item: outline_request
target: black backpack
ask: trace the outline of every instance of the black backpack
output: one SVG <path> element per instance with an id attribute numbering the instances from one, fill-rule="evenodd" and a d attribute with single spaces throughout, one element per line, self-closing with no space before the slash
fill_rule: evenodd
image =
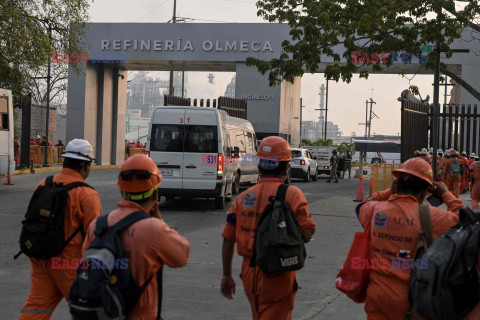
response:
<path id="1" fill-rule="evenodd" d="M 112 226 L 108 226 L 107 219 L 109 215 L 102 215 L 98 217 L 95 230 L 95 238 L 83 256 L 74 281 L 71 287 L 69 297 L 69 308 L 74 320 L 121 320 L 128 319 L 133 311 L 140 297 L 153 277 L 153 274 L 143 285 L 138 286 L 133 278 L 131 270 L 128 264 L 128 260 L 123 258 L 123 249 L 120 234 L 125 228 L 143 219 L 152 217 L 141 211 L 130 214 Z M 156 319 L 160 319 L 162 295 L 162 267 L 158 272 L 158 310 Z"/>
<path id="2" fill-rule="evenodd" d="M 461 319 L 469 313 L 479 301 L 480 294 L 476 264 L 480 248 L 480 211 L 474 212 L 467 207 L 460 210 L 460 222 L 449 230 L 435 239 L 423 257 L 429 266 L 425 269 L 412 269 L 410 281 L 410 292 L 413 306 L 420 315 L 429 320 L 450 320 Z"/>
<path id="3" fill-rule="evenodd" d="M 25 216 L 25 220 L 22 221 L 22 228 L 19 241 L 21 251 L 13 258 L 16 259 L 22 252 L 30 257 L 40 259 L 47 259 L 58 256 L 72 239 L 81 231 L 83 235 L 83 225 L 80 225 L 64 242 L 65 230 L 64 220 L 65 214 L 65 209 L 68 197 L 68 191 L 78 187 L 85 187 L 94 188 L 83 182 L 74 182 L 66 185 L 53 183 L 53 176 L 46 177 L 45 186 L 39 186 L 32 196 Z"/>
<path id="4" fill-rule="evenodd" d="M 275 197 L 269 197 L 270 202 L 266 207 L 260 218 L 256 231 L 254 245 L 254 252 L 251 261 L 250 267 L 258 265 L 264 274 L 294 271 L 303 268 L 306 256 L 306 252 L 301 229 L 290 207 L 284 199 L 289 185 L 281 184 L 278 189 Z"/>

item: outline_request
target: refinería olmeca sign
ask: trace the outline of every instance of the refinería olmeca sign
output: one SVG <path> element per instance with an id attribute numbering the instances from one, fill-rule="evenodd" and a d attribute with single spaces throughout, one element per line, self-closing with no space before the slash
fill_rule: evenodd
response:
<path id="1" fill-rule="evenodd" d="M 255 41 L 243 40 L 239 41 L 235 40 L 229 41 L 207 40 L 202 42 L 199 48 L 195 47 L 190 40 L 176 39 L 178 40 L 101 40 L 101 51 L 124 51 L 128 50 L 141 51 L 177 51 L 181 52 L 201 50 L 208 52 L 251 52 L 273 52 L 272 46 L 270 41 Z"/>

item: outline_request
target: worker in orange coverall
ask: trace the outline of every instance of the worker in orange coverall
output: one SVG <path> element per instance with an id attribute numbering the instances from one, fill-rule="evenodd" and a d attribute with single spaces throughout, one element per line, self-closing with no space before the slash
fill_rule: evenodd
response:
<path id="1" fill-rule="evenodd" d="M 462 163 L 460 160 L 456 151 L 452 149 L 450 153 L 450 158 L 447 160 L 445 168 L 446 174 L 446 183 L 448 190 L 452 192 L 455 197 L 459 198 L 461 178 L 461 167 Z"/>
<path id="2" fill-rule="evenodd" d="M 471 164 L 469 168 L 474 181 L 473 183 L 471 197 L 472 201 L 471 205 L 472 209 L 476 210 L 480 209 L 480 204 L 479 206 L 480 198 L 480 162 L 476 161 Z"/>
<path id="3" fill-rule="evenodd" d="M 63 297 L 68 298 L 70 288 L 76 276 L 76 269 L 67 267 L 63 268 L 64 264 L 67 265 L 75 259 L 80 259 L 84 235 L 90 222 L 102 213 L 99 194 L 94 190 L 84 186 L 68 190 L 68 198 L 65 210 L 65 240 L 76 234 L 56 259 L 62 263 L 55 266 L 54 258 L 47 260 L 42 260 L 34 258 L 29 258 L 31 263 L 31 285 L 30 292 L 19 316 L 20 320 L 49 320 L 54 310 Z M 54 184 L 69 184 L 75 182 L 83 182 L 89 176 L 91 164 L 94 160 L 92 147 L 88 141 L 80 139 L 74 139 L 68 143 L 65 152 L 61 155 L 64 159 L 62 171 L 53 178 Z M 38 185 L 46 185 L 44 180 Z"/>
<path id="4" fill-rule="evenodd" d="M 295 271 L 273 274 L 264 274 L 258 266 L 250 267 L 250 261 L 253 254 L 253 249 L 255 233 L 261 214 L 270 202 L 269 198 L 275 196 L 278 188 L 287 178 L 289 168 L 288 163 L 292 158 L 290 146 L 286 140 L 275 135 L 262 140 L 257 156 L 260 160 L 258 166 L 261 176 L 256 185 L 243 192 L 233 203 L 227 214 L 227 222 L 222 234 L 224 239 L 222 251 L 223 263 L 223 275 L 221 285 L 221 294 L 228 299 L 233 299 L 235 292 L 235 283 L 232 277 L 232 261 L 236 242 L 238 254 L 243 257 L 241 276 L 245 292 L 251 306 L 252 315 L 254 320 L 287 320 L 291 319 L 295 299 L 295 295 L 298 288 Z M 304 242 L 310 241 L 315 230 L 315 225 L 308 211 L 308 202 L 300 189 L 294 186 L 289 186 L 286 193 L 285 200 L 289 205 L 302 231 Z M 274 158 L 279 161 L 269 161 Z"/>
<path id="5" fill-rule="evenodd" d="M 357 206 L 356 211 L 359 219 L 364 227 L 371 220 L 371 258 L 384 262 L 385 268 L 371 269 L 365 304 L 365 310 L 368 320 L 403 320 L 410 308 L 409 289 L 410 268 L 398 268 L 398 265 L 408 265 L 414 258 L 421 229 L 418 210 L 419 204 L 423 202 L 429 190 L 446 203 L 448 211 L 435 207 L 430 207 L 430 213 L 434 237 L 446 231 L 458 222 L 458 210 L 463 207 L 463 203 L 448 191 L 444 183 L 440 182 L 433 182 L 433 173 L 431 167 L 423 159 L 411 158 L 393 173 L 397 179 L 392 184 L 392 188 L 374 194 L 375 201 L 368 201 Z M 401 262 L 395 267 L 391 259 L 396 259 Z"/>
<path id="6" fill-rule="evenodd" d="M 111 226 L 134 212 L 139 211 L 146 213 L 155 218 L 141 220 L 127 227 L 121 238 L 124 255 L 128 257 L 133 277 L 137 283 L 141 284 L 146 282 L 149 277 L 157 273 L 163 265 L 176 268 L 185 266 L 189 260 L 190 248 L 189 242 L 175 231 L 171 229 L 161 217 L 158 206 L 159 200 L 157 189 L 161 182 L 163 177 L 152 159 L 144 155 L 136 154 L 125 161 L 121 168 L 117 184 L 124 200 L 118 202 L 118 208 L 108 214 L 107 223 Z M 145 320 L 156 319 L 158 312 L 158 278 L 154 276 L 140 297 L 129 320 Z M 83 254 L 95 238 L 95 228 L 97 219 L 89 226 L 87 236 L 83 245 Z"/>
<path id="7" fill-rule="evenodd" d="M 426 148 L 423 148 L 420 152 L 420 158 L 426 161 L 427 163 L 431 164 L 431 160 L 432 161 L 430 157 L 429 156 L 428 152 Z"/>
<path id="8" fill-rule="evenodd" d="M 437 154 L 437 177 L 438 181 L 446 182 L 445 181 L 445 171 L 446 159 L 443 155 L 443 151 L 442 149 L 438 149 Z"/>
<path id="9" fill-rule="evenodd" d="M 461 178 L 460 187 L 460 193 L 462 194 L 466 192 L 468 188 L 468 175 L 469 177 L 468 171 L 468 167 L 469 167 L 467 155 L 466 151 L 463 151 L 459 157 L 459 158 L 463 171 Z"/>

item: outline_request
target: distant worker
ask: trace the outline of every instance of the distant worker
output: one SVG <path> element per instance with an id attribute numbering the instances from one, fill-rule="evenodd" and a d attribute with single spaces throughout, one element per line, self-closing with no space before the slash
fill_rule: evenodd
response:
<path id="1" fill-rule="evenodd" d="M 463 151 L 460 157 L 459 158 L 461 165 L 461 170 L 462 174 L 461 179 L 460 193 L 462 194 L 468 191 L 469 187 L 468 181 L 470 176 L 469 171 L 469 165 L 466 151 Z"/>
<path id="2" fill-rule="evenodd" d="M 419 150 L 415 150 L 414 155 L 412 156 L 416 157 L 420 157 L 420 151 Z"/>
<path id="3" fill-rule="evenodd" d="M 339 158 L 337 154 L 337 150 L 333 150 L 332 153 L 332 155 L 330 159 L 330 176 L 328 180 L 325 181 L 327 182 L 331 182 L 332 179 L 335 179 L 334 183 L 338 183 L 338 178 L 337 171 L 339 160 Z"/>
<path id="4" fill-rule="evenodd" d="M 412 261 L 415 257 L 420 231 L 419 204 L 423 203 L 428 192 L 432 193 L 443 200 L 447 206 L 447 211 L 434 207 L 429 207 L 433 236 L 436 237 L 458 223 L 458 210 L 463 207 L 463 203 L 449 192 L 443 182 L 433 182 L 433 173 L 431 167 L 422 160 L 412 158 L 401 165 L 400 169 L 393 170 L 393 174 L 397 179 L 392 184 L 392 188 L 374 194 L 375 201 L 362 202 L 356 209 L 359 220 L 364 228 L 371 222 L 371 249 L 370 258 L 382 262 L 380 268 L 372 268 L 369 277 L 369 282 L 366 294 L 365 309 L 367 319 L 384 320 L 404 320 L 406 315 L 410 308 L 409 295 L 409 280 L 411 271 Z M 393 266 L 394 261 L 400 264 L 404 267 L 397 267 Z"/>
<path id="5" fill-rule="evenodd" d="M 431 160 L 429 156 L 428 155 L 427 149 L 425 148 L 423 148 L 420 152 L 420 158 L 426 161 L 430 164 L 431 164 Z"/>
<path id="6" fill-rule="evenodd" d="M 345 162 L 344 167 L 342 179 L 343 177 L 344 179 L 345 173 L 347 170 L 349 174 L 349 180 L 351 177 L 351 170 L 352 156 L 350 150 L 347 150 L 345 158 Z"/>
<path id="7" fill-rule="evenodd" d="M 42 136 L 38 135 L 36 137 L 36 142 L 38 146 L 41 146 L 41 141 L 42 143 L 41 137 Z"/>
<path id="8" fill-rule="evenodd" d="M 455 197 L 459 198 L 460 189 L 461 175 L 462 175 L 461 168 L 461 164 L 456 151 L 452 149 L 450 152 L 450 158 L 446 162 L 445 168 L 446 176 L 446 184 L 449 190 L 453 193 Z"/>
<path id="9" fill-rule="evenodd" d="M 54 146 L 59 147 L 64 147 L 64 145 L 62 141 L 63 140 L 58 140 L 58 143 Z"/>
<path id="10" fill-rule="evenodd" d="M 259 161 L 258 167 L 261 177 L 257 184 L 245 191 L 232 203 L 232 207 L 227 211 L 227 222 L 221 236 L 224 238 L 222 251 L 223 265 L 223 275 L 221 283 L 221 295 L 230 300 L 234 298 L 236 284 L 232 276 L 232 262 L 236 242 L 237 252 L 243 259 L 240 277 L 243 283 L 244 290 L 251 307 L 252 316 L 254 320 L 290 320 L 298 287 L 295 271 L 291 271 L 273 274 L 264 274 L 259 266 L 251 266 L 251 261 L 254 250 L 254 243 L 255 233 L 261 216 L 265 209 L 274 199 L 288 175 L 289 163 L 292 159 L 290 146 L 286 140 L 277 136 L 263 138 L 256 155 Z M 290 208 L 301 230 L 303 241 L 310 242 L 315 230 L 315 225 L 308 211 L 308 203 L 302 191 L 295 186 L 289 185 L 284 194 L 285 202 Z"/>
<path id="11" fill-rule="evenodd" d="M 443 151 L 442 149 L 438 149 L 437 154 L 437 177 L 438 181 L 446 182 L 445 181 L 445 170 L 446 160 L 443 155 Z"/>
<path id="12" fill-rule="evenodd" d="M 144 155 L 137 154 L 127 159 L 121 167 L 117 185 L 121 192 L 123 200 L 118 203 L 118 208 L 107 215 L 98 218 L 90 224 L 83 247 L 83 254 L 87 251 L 90 245 L 95 238 L 97 230 L 97 224 L 105 224 L 110 227 L 134 214 L 139 213 L 153 217 L 136 221 L 125 228 L 121 237 L 123 251 L 137 286 L 145 284 L 150 277 L 152 277 L 135 306 L 132 314 L 128 319 L 132 320 L 155 319 L 161 310 L 158 309 L 159 295 L 158 280 L 161 276 L 163 264 L 173 268 L 184 267 L 189 262 L 190 246 L 188 240 L 181 236 L 174 230 L 170 228 L 162 218 L 159 209 L 159 196 L 157 190 L 163 178 L 154 161 Z M 84 297 L 87 299 L 95 297 Z"/>
<path id="13" fill-rule="evenodd" d="M 473 210 L 477 210 L 480 209 L 479 203 L 480 201 L 480 163 L 479 161 L 475 161 L 470 164 L 469 169 L 470 170 L 473 182 L 471 190 L 472 190 L 471 194 L 471 198 L 472 200 L 471 205 Z"/>
<path id="14" fill-rule="evenodd" d="M 83 182 L 89 176 L 91 164 L 94 160 L 92 147 L 87 140 L 75 139 L 68 143 L 66 151 L 60 156 L 64 158 L 62 171 L 58 174 L 43 180 L 37 187 L 35 192 L 48 192 L 43 190 L 52 189 L 47 194 L 51 196 L 54 191 L 54 187 L 62 186 L 68 190 L 68 194 L 65 207 L 61 211 L 64 215 L 62 223 L 64 231 L 63 241 L 59 244 L 52 242 L 51 233 L 41 233 L 41 238 L 36 234 L 33 238 L 28 238 L 28 232 L 24 235 L 28 239 L 25 243 L 26 249 L 39 248 L 37 254 L 41 254 L 41 258 L 30 257 L 31 269 L 31 288 L 25 304 L 21 310 L 19 319 L 46 320 L 50 319 L 53 312 L 62 298 L 68 298 L 71 285 L 76 275 L 76 269 L 61 267 L 66 265 L 70 265 L 72 261 L 81 259 L 81 251 L 88 225 L 98 216 L 102 214 L 100 198 L 96 191 Z M 46 222 L 40 220 L 49 218 L 54 219 L 61 216 L 56 212 L 61 208 L 50 209 L 55 211 L 49 211 L 50 207 L 43 207 L 48 205 L 49 198 L 42 198 L 42 193 L 35 199 L 35 193 L 31 201 L 35 201 L 32 211 L 26 213 L 36 219 L 26 219 L 22 224 L 34 230 L 39 230 Z M 60 253 L 54 256 L 48 255 L 47 251 L 53 250 L 55 244 L 64 248 Z M 30 229 L 22 229 L 22 236 L 24 232 Z M 26 255 L 30 254 L 21 248 Z M 48 247 L 42 240 L 47 241 Z M 51 212 L 52 216 L 48 216 Z"/>
<path id="15" fill-rule="evenodd" d="M 37 146 L 37 144 L 34 136 L 33 135 L 30 139 L 30 145 L 35 146 Z"/>
<path id="16" fill-rule="evenodd" d="M 18 135 L 15 135 L 14 142 L 14 153 L 15 165 L 18 166 L 20 162 L 20 143 L 18 139 Z"/>
<path id="17" fill-rule="evenodd" d="M 469 173 L 469 177 L 468 181 L 469 185 L 469 189 L 472 190 L 473 186 L 473 176 L 472 172 L 469 168 L 468 173 Z M 470 167 L 470 165 L 474 162 L 476 157 L 475 153 L 471 153 L 469 157 L 468 162 L 469 167 Z"/>

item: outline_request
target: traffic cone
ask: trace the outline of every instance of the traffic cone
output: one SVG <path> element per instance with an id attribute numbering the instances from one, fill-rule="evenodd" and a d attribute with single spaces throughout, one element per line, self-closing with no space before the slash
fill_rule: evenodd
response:
<path id="1" fill-rule="evenodd" d="M 358 183 L 356 199 L 353 201 L 358 202 L 362 202 L 364 201 L 363 184 L 363 172 L 361 172 L 359 178 L 359 183 Z"/>
<path id="2" fill-rule="evenodd" d="M 4 185 L 15 185 L 11 183 L 11 177 L 9 173 L 7 176 L 7 183 L 4 183 Z"/>

